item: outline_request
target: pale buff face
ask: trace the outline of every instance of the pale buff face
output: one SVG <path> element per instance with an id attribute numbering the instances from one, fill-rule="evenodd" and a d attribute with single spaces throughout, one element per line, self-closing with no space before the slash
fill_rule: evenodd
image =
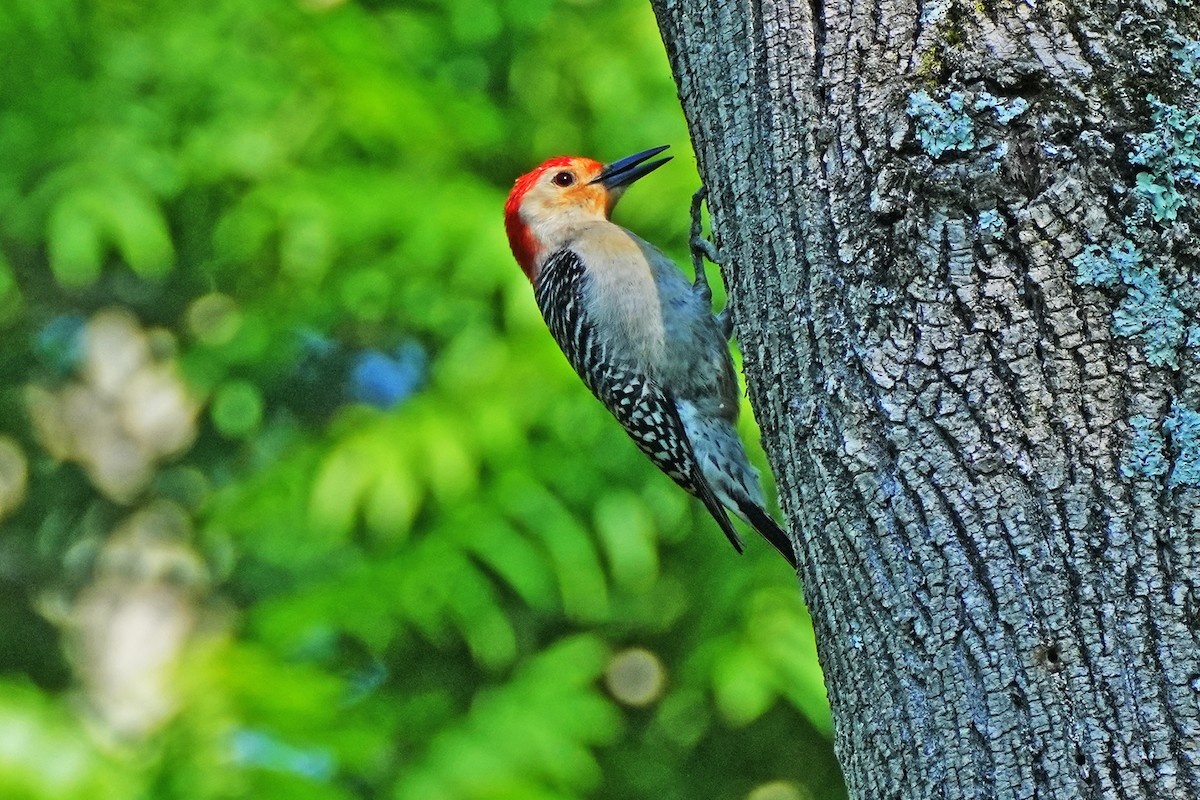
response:
<path id="1" fill-rule="evenodd" d="M 510 242 L 518 259 L 531 277 L 542 257 L 560 248 L 581 226 L 607 219 L 624 189 L 610 189 L 595 180 L 604 168 L 601 163 L 587 157 L 551 159 L 532 172 L 518 180 L 507 210 Z"/>
<path id="2" fill-rule="evenodd" d="M 622 190 L 609 190 L 601 183 L 592 183 L 600 174 L 603 167 L 599 162 L 584 158 L 571 158 L 566 164 L 545 168 L 526 192 L 520 204 L 521 218 L 532 227 L 543 225 L 551 219 L 581 221 L 607 219 Z"/>

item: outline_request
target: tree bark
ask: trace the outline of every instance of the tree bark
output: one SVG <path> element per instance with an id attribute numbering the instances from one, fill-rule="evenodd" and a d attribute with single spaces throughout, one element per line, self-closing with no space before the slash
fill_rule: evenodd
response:
<path id="1" fill-rule="evenodd" d="M 835 0 L 652 0 L 695 144 L 755 407 L 799 553 L 836 726 L 836 745 L 851 795 L 858 798 L 1200 798 L 1200 325 L 1200 201 L 1200 6 L 1178 0 L 1130 2 Z"/>

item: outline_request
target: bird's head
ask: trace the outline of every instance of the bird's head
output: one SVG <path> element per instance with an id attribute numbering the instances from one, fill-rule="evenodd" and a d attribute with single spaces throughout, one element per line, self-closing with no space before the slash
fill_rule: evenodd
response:
<path id="1" fill-rule="evenodd" d="M 517 261 L 531 282 L 535 281 L 542 260 L 560 247 L 579 226 L 597 220 L 607 219 L 620 196 L 629 185 L 668 161 L 671 157 L 648 161 L 668 146 L 661 146 L 632 155 L 606 165 L 589 158 L 579 157 L 558 157 L 547 160 L 535 169 L 517 179 L 505 205 L 505 224 L 510 246 Z"/>

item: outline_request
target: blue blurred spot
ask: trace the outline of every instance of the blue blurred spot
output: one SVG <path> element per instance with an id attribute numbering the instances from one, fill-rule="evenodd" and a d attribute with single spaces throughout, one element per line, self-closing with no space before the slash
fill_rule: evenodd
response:
<path id="1" fill-rule="evenodd" d="M 356 400 L 381 409 L 392 409 L 416 391 L 423 379 L 425 370 L 425 352 L 419 345 L 409 342 L 395 349 L 393 356 L 376 349 L 370 349 L 362 352 L 355 361 L 350 378 L 351 395 Z"/>
<path id="2" fill-rule="evenodd" d="M 328 379 L 328 375 L 324 374 L 332 364 L 345 357 L 342 346 L 335 341 L 313 330 L 303 329 L 297 332 L 298 346 L 298 360 L 296 366 L 296 375 L 303 379 Z"/>
<path id="3" fill-rule="evenodd" d="M 278 402 L 302 415 L 320 419 L 328 417 L 345 401 L 344 392 L 345 377 L 349 370 L 352 355 L 344 345 L 312 329 L 302 328 L 295 332 L 295 360 Z"/>
<path id="4" fill-rule="evenodd" d="M 333 657 L 337 650 L 339 633 L 332 625 L 314 624 L 305 631 L 289 655 L 294 658 L 302 660 L 322 661 Z"/>
<path id="5" fill-rule="evenodd" d="M 287 378 L 281 402 L 299 413 L 320 419 L 331 415 L 346 402 L 360 402 L 385 410 L 394 408 L 419 389 L 425 377 L 427 360 L 425 351 L 416 341 L 408 341 L 389 351 L 379 348 L 359 349 L 310 328 L 302 328 L 295 332 L 295 360 Z"/>
<path id="6" fill-rule="evenodd" d="M 305 357 L 327 357 L 333 355 L 339 347 L 337 343 L 318 331 L 310 329 L 300 329 L 297 334 L 300 344 L 301 353 Z"/>
<path id="7" fill-rule="evenodd" d="M 232 759 L 237 763 L 283 772 L 288 772 L 317 780 L 329 780 L 334 775 L 335 763 L 331 753 L 322 749 L 301 749 L 285 743 L 267 733 L 250 729 L 239 729 L 232 734 L 231 741 Z"/>
<path id="8" fill-rule="evenodd" d="M 373 661 L 372 663 L 354 673 L 349 680 L 346 702 L 350 704 L 356 703 L 372 694 L 384 684 L 389 677 L 389 671 L 381 662 Z"/>
<path id="9" fill-rule="evenodd" d="M 87 320 L 82 315 L 74 314 L 64 314 L 51 319 L 35 336 L 34 349 L 42 362 L 61 375 L 66 375 L 74 371 L 81 361 L 83 356 L 82 332 Z"/>

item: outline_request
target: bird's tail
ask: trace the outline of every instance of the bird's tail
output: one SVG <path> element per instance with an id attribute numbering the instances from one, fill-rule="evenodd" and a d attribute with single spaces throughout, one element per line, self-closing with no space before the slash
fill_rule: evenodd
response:
<path id="1" fill-rule="evenodd" d="M 738 504 L 736 509 L 738 513 L 782 555 L 795 570 L 799 567 L 793 544 L 784 530 L 764 509 L 748 500 Z"/>
<path id="2" fill-rule="evenodd" d="M 697 475 L 695 480 L 685 487 L 699 498 L 722 530 L 738 554 L 744 552 L 744 543 L 734 527 L 724 507 L 714 494 L 706 479 L 701 475 Z"/>

